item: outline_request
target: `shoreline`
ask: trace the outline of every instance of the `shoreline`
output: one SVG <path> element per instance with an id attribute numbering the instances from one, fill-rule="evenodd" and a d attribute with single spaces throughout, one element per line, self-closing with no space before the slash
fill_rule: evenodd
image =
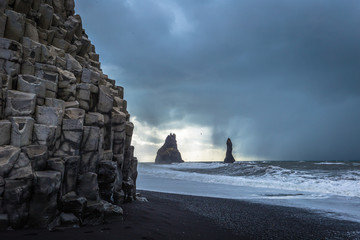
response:
<path id="1" fill-rule="evenodd" d="M 86 238 L 87 240 L 96 239 L 197 239 L 320 239 L 360 239 L 360 223 L 334 219 L 312 211 L 292 207 L 276 206 L 239 200 L 216 198 L 164 193 L 140 190 L 141 195 L 147 198 L 149 202 L 142 202 L 138 201 L 123 205 L 124 213 L 124 219 L 117 218 L 112 222 L 97 226 L 87 226 L 75 229 L 67 229 L 50 232 L 44 229 L 27 229 L 0 232 L 0 239 L 50 239 L 54 240 L 61 239 L 69 240 Z"/>
<path id="2" fill-rule="evenodd" d="M 357 185 L 359 179 L 360 167 L 358 163 L 351 162 L 333 165 L 334 164 L 317 165 L 307 162 L 292 162 L 286 161 L 275 164 L 267 162 L 259 163 L 246 163 L 225 165 L 217 163 L 210 164 L 198 163 L 178 164 L 163 166 L 159 166 L 148 164 L 139 164 L 139 175 L 137 181 L 138 189 L 188 195 L 232 199 L 248 201 L 256 203 L 299 208 L 321 213 L 329 217 L 341 220 L 360 222 L 360 191 Z"/>

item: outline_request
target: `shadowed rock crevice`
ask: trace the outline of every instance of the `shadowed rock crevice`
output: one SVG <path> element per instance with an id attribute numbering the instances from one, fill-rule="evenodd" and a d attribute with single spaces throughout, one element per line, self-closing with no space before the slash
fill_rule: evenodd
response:
<path id="1" fill-rule="evenodd" d="M 119 205 L 136 197 L 137 162 L 131 142 L 134 126 L 130 121 L 130 115 L 127 110 L 127 103 L 124 97 L 124 89 L 102 72 L 98 54 L 82 26 L 81 16 L 74 14 L 75 0 L 0 0 L 0 229 L 19 228 L 26 226 L 45 227 L 52 229 L 59 227 L 80 226 L 86 224 L 100 224 L 113 215 L 122 215 L 122 210 Z"/>

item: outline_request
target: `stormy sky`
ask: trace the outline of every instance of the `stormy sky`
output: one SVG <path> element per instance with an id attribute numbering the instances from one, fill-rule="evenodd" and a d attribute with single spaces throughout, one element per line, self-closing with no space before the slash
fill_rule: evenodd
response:
<path id="1" fill-rule="evenodd" d="M 125 97 L 136 128 L 133 143 L 140 161 L 150 161 L 155 158 L 156 152 L 170 132 L 176 132 L 180 150 L 185 160 L 223 160 L 225 155 L 225 143 L 228 136 L 233 140 L 235 159 L 254 160 L 258 159 L 279 160 L 360 160 L 360 2 L 356 0 L 241 0 L 80 0 L 76 0 L 76 12 L 81 15 L 84 27 L 99 54 L 104 72 L 125 88 Z"/>

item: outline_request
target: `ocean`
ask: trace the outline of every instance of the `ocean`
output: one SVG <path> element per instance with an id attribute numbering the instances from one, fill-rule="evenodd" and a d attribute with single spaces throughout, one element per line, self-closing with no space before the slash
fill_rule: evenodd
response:
<path id="1" fill-rule="evenodd" d="M 226 164 L 219 162 L 192 162 L 164 165 L 158 165 L 151 163 L 139 163 L 138 169 L 139 173 L 137 184 L 137 189 L 144 190 L 191 195 L 244 200 L 269 204 L 309 209 L 334 218 L 360 222 L 360 162 L 320 162 L 298 161 L 254 161 L 250 162 L 236 162 L 232 164 Z"/>

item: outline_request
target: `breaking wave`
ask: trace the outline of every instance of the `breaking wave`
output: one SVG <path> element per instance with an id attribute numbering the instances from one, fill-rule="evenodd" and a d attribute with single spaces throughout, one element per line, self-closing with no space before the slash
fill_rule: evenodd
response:
<path id="1" fill-rule="evenodd" d="M 139 165 L 139 170 L 141 174 L 146 174 L 164 178 L 194 181 L 208 183 L 217 183 L 230 185 L 256 187 L 289 190 L 314 193 L 354 197 L 360 197 L 360 166 L 359 162 L 285 162 L 258 161 L 260 162 L 237 162 L 233 164 L 226 164 L 218 162 L 206 163 L 195 163 L 191 162 L 185 163 L 166 165 L 159 165 L 143 163 Z"/>

